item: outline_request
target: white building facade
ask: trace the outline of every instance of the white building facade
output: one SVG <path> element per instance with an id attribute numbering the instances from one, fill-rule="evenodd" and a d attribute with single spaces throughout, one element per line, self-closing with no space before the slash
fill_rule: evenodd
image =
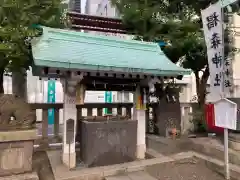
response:
<path id="1" fill-rule="evenodd" d="M 119 14 L 116 8 L 113 6 L 109 0 L 86 0 L 85 9 L 85 14 L 91 15 L 108 17 L 115 18 L 119 18 Z M 113 102 L 132 102 L 133 100 L 133 95 L 132 93 L 124 92 L 112 92 L 112 96 Z M 98 35 L 113 36 L 123 39 L 131 39 L 134 37 L 130 35 L 129 35 L 114 33 L 99 32 L 93 31 L 88 31 L 86 32 Z M 103 94 L 106 92 L 102 92 Z"/>

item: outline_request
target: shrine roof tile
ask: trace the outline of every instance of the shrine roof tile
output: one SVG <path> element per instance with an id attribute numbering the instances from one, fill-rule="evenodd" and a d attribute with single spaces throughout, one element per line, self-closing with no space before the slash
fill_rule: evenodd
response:
<path id="1" fill-rule="evenodd" d="M 170 61 L 161 50 L 156 43 L 145 42 L 133 40 L 125 40 L 114 37 L 104 36 L 87 33 L 68 30 L 50 28 L 46 27 L 43 27 L 43 36 L 36 38 L 32 41 L 32 52 L 35 65 L 45 67 L 67 68 L 71 69 L 108 71 L 120 73 L 135 73 L 163 76 L 191 74 L 191 71 L 178 66 Z"/>

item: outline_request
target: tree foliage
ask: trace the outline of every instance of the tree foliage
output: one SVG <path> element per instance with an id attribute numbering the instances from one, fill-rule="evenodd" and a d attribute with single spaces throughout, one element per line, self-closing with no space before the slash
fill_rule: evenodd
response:
<path id="1" fill-rule="evenodd" d="M 3 80 L 2 78 L 4 71 L 19 71 L 23 69 L 28 69 L 32 62 L 31 48 L 30 43 L 30 39 L 35 36 L 39 33 L 34 27 L 34 25 L 38 24 L 47 26 L 60 28 L 64 26 L 63 16 L 64 8 L 63 4 L 61 4 L 61 0 L 1 0 L 0 3 L 0 72 L 1 76 L 0 83 L 0 93 L 4 92 L 2 86 Z"/>
<path id="2" fill-rule="evenodd" d="M 196 78 L 196 85 L 198 101 L 201 105 L 205 102 L 206 90 L 206 86 L 209 75 L 207 56 L 200 16 L 200 10 L 208 7 L 210 3 L 217 2 L 214 0 L 199 0 L 195 1 L 191 0 L 170 0 L 166 1 L 152 0 L 112 0 L 113 6 L 114 4 L 122 15 L 123 22 L 129 33 L 136 34 L 138 39 L 142 39 L 148 41 L 153 41 L 157 42 L 162 41 L 166 42 L 167 46 L 161 48 L 170 60 L 175 63 L 180 62 L 184 68 L 188 68 L 192 70 Z"/>

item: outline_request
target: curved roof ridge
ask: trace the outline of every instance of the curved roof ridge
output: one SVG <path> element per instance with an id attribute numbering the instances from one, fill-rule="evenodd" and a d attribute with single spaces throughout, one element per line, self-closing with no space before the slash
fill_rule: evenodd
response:
<path id="1" fill-rule="evenodd" d="M 134 40 L 129 40 L 121 39 L 116 37 L 110 36 L 98 35 L 94 35 L 90 33 L 79 32 L 77 31 L 65 29 L 59 29 L 42 26 L 41 26 L 45 32 L 45 33 L 47 32 L 49 34 L 61 34 L 70 36 L 75 37 L 82 37 L 90 39 L 101 40 L 112 42 L 116 42 L 128 44 L 133 45 L 138 45 L 148 47 L 158 47 L 158 45 L 157 43 L 149 42 Z"/>
<path id="2" fill-rule="evenodd" d="M 169 60 L 161 50 L 158 44 L 131 40 L 125 40 L 109 37 L 94 35 L 86 33 L 43 27 L 43 34 L 38 42 L 32 44 L 32 52 L 35 65 L 40 66 L 51 67 L 86 70 L 93 70 L 121 72 L 127 72 L 131 71 L 135 73 L 159 75 L 178 75 L 189 74 L 191 71 L 178 66 Z"/>

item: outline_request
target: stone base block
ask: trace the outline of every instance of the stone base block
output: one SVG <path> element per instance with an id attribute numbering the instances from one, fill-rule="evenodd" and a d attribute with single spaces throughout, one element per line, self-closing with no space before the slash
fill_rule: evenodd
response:
<path id="1" fill-rule="evenodd" d="M 2 176 L 6 176 L 24 173 L 33 171 L 32 170 L 32 162 L 33 146 L 33 142 L 37 135 L 35 130 L 28 130 L 24 131 L 16 131 L 0 132 L 0 177 Z"/>
<path id="2" fill-rule="evenodd" d="M 145 159 L 146 149 L 146 145 L 144 144 L 140 145 L 137 145 L 136 152 L 136 158 L 139 159 Z"/>
<path id="3" fill-rule="evenodd" d="M 233 150 L 240 151 L 240 134 L 238 133 L 229 133 L 229 148 L 232 148 Z"/>
<path id="4" fill-rule="evenodd" d="M 84 164 L 88 167 L 107 166 L 107 165 L 118 164 L 132 161 L 136 159 L 137 130 L 137 120 L 109 120 L 109 121 L 97 119 L 98 120 L 91 120 L 90 118 L 87 120 L 80 121 L 78 129 L 81 133 L 79 137 L 80 141 L 80 157 Z"/>
<path id="5" fill-rule="evenodd" d="M 67 165 L 65 166 L 71 169 L 76 167 L 76 153 L 69 153 L 71 154 L 67 153 L 63 153 L 62 156 L 62 160 L 64 165 Z"/>
<path id="6" fill-rule="evenodd" d="M 234 149 L 232 150 L 240 151 L 240 140 L 239 142 L 235 141 L 229 140 L 229 148 Z"/>
<path id="7" fill-rule="evenodd" d="M 32 172 L 34 173 L 28 173 L 16 175 L 7 176 L 3 177 L 0 177 L 0 180 L 39 180 L 39 178 L 36 172 Z"/>

